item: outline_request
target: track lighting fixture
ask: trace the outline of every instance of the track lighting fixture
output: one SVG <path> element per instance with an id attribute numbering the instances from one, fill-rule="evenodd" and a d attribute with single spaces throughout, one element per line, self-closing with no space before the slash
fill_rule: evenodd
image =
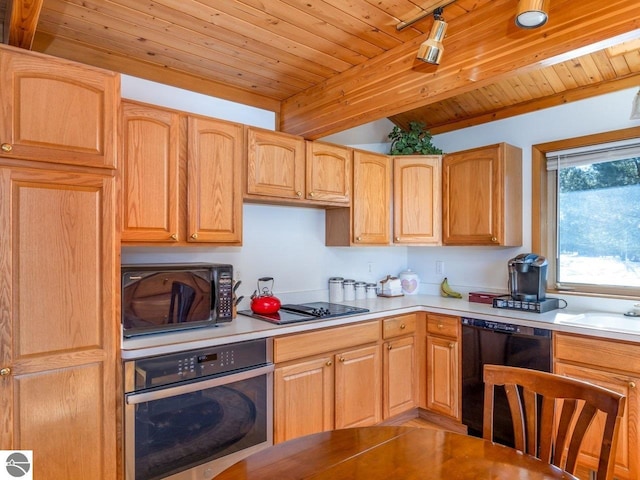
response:
<path id="1" fill-rule="evenodd" d="M 515 22 L 518 27 L 528 29 L 538 28 L 546 23 L 548 19 L 548 4 L 549 0 L 519 0 L 517 14 L 516 12 Z"/>
<path id="2" fill-rule="evenodd" d="M 442 17 L 443 8 L 438 8 L 433 12 L 434 16 L 434 22 L 428 39 L 421 44 L 417 54 L 417 58 L 427 63 L 437 65 L 439 64 L 444 50 L 442 42 L 445 36 L 447 28 L 447 24 Z"/>

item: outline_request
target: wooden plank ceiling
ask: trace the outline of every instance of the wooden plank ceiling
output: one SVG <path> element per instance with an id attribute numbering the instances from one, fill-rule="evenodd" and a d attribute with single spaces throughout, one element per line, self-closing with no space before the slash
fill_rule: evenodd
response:
<path id="1" fill-rule="evenodd" d="M 408 20 L 452 0 L 1 0 L 2 42 L 278 112 L 281 130 L 313 139 L 385 117 L 404 127 L 412 120 L 424 121 L 433 134 L 445 132 L 617 90 L 640 85 L 640 2 L 636 0 L 549 0 L 549 23 L 536 30 L 521 30 L 513 24 L 518 0 L 457 0 L 444 8 L 444 17 L 449 25 L 444 43 L 444 56 L 439 66 L 428 65 L 415 58 L 419 46 L 427 37 L 433 21 L 431 14 L 400 32 L 396 24 Z"/>

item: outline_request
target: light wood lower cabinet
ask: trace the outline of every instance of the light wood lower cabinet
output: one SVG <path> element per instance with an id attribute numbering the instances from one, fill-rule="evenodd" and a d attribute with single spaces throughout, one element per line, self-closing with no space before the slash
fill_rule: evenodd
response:
<path id="1" fill-rule="evenodd" d="M 623 394 L 627 397 L 626 408 L 621 420 L 614 472 L 614 477 L 620 479 L 637 480 L 640 476 L 640 345 L 582 336 L 557 333 L 554 336 L 554 372 L 595 383 Z M 597 460 L 600 447 L 600 440 L 604 423 L 600 415 L 589 428 L 578 459 L 578 478 L 589 478 L 589 472 L 597 470 Z"/>
<path id="2" fill-rule="evenodd" d="M 418 375 L 415 336 L 417 319 L 415 314 L 392 317 L 382 320 L 383 339 L 385 340 L 383 344 L 383 419 L 387 419 L 417 407 L 418 383 L 419 379 Z"/>
<path id="3" fill-rule="evenodd" d="M 121 400 L 116 383 L 118 331 L 116 311 L 117 257 L 115 218 L 115 181 L 113 176 L 64 170 L 9 167 L 0 167 L 0 331 L 0 409 L 3 419 L 0 423 L 0 450 L 33 450 L 35 477 L 41 480 L 80 479 L 113 480 L 117 479 L 117 401 Z"/>
<path id="4" fill-rule="evenodd" d="M 369 322 L 292 335 L 274 339 L 274 357 L 276 364 L 274 379 L 274 442 L 278 443 L 302 435 L 338 428 L 372 425 L 382 421 L 382 359 L 380 341 L 380 321 Z"/>
<path id="5" fill-rule="evenodd" d="M 426 354 L 427 370 L 427 409 L 451 417 L 456 420 L 461 420 L 460 382 L 461 377 L 460 370 L 461 366 L 460 333 L 461 325 L 460 318 L 456 317 L 432 314 L 427 314 Z"/>

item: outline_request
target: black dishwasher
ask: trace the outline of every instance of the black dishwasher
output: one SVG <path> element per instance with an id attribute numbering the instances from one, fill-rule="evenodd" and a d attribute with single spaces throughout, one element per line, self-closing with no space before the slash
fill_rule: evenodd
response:
<path id="1" fill-rule="evenodd" d="M 462 421 L 468 428 L 469 435 L 482 437 L 484 394 L 483 370 L 484 364 L 492 364 L 521 367 L 550 372 L 552 363 L 552 346 L 550 330 L 505 323 L 462 317 Z M 496 389 L 494 404 L 494 440 L 502 444 L 514 446 L 511 418 L 506 396 L 501 389 Z"/>

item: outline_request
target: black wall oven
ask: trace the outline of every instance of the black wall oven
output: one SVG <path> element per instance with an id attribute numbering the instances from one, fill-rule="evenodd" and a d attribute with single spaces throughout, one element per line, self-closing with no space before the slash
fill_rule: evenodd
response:
<path id="1" fill-rule="evenodd" d="M 520 367 L 550 372 L 552 364 L 552 346 L 550 330 L 470 318 L 462 318 L 462 423 L 466 425 L 470 435 L 482 437 L 484 396 L 483 368 L 485 364 L 490 364 Z M 513 426 L 507 399 L 503 389 L 496 388 L 494 399 L 494 439 L 501 444 L 513 446 Z"/>
<path id="2" fill-rule="evenodd" d="M 170 479 L 174 480 L 210 478 L 237 461 L 272 444 L 272 393 L 273 371 L 271 339 L 261 339 L 202 349 L 125 361 L 125 468 L 127 480 Z"/>

